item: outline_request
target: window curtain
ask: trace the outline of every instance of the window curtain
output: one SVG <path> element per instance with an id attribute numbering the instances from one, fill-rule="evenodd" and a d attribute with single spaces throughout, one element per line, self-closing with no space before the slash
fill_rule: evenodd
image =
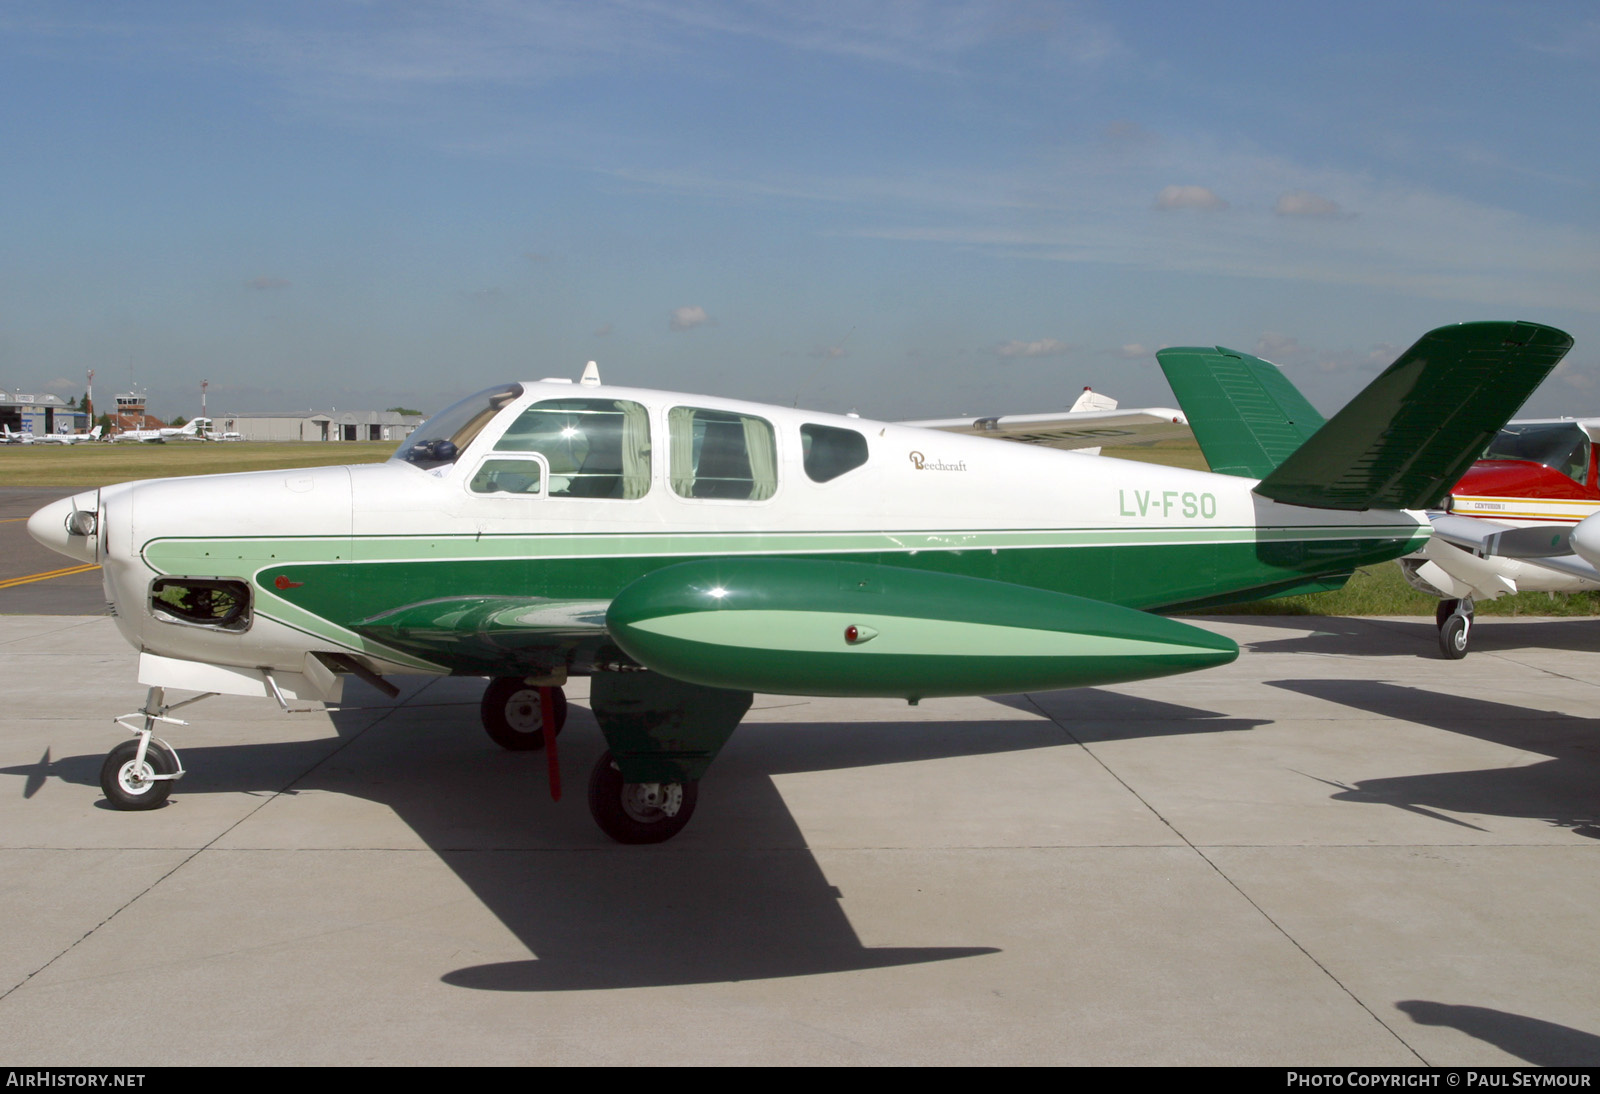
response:
<path id="1" fill-rule="evenodd" d="M 772 497 L 775 492 L 777 483 L 775 448 L 771 426 L 761 418 L 742 417 L 744 437 L 753 482 L 749 500 L 762 500 Z"/>
<path id="2" fill-rule="evenodd" d="M 618 401 L 615 405 L 622 411 L 624 420 L 622 438 L 623 498 L 629 500 L 644 497 L 650 486 L 650 443 L 648 413 L 642 405 L 629 401 Z"/>
<path id="3" fill-rule="evenodd" d="M 669 475 L 671 487 L 676 494 L 685 498 L 693 497 L 694 476 L 694 410 L 686 407 L 674 407 L 668 413 L 669 439 Z"/>

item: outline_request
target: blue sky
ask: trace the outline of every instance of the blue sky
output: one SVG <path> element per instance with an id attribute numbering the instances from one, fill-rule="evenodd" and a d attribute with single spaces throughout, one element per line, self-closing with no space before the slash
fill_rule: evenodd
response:
<path id="1" fill-rule="evenodd" d="M 1033 411 L 1068 405 L 1085 383 L 1132 404 L 1172 402 L 1152 355 L 1161 345 L 1222 344 L 1275 359 L 1318 406 L 1332 411 L 1424 330 L 1459 320 L 1524 318 L 1562 326 L 1578 346 L 1525 412 L 1600 414 L 1600 20 L 1592 4 L 746 3 L 675 1 L 324 3 L 0 3 L 0 386 L 78 394 L 91 367 L 101 399 L 137 380 L 157 413 L 194 415 L 205 377 L 212 411 L 411 405 L 427 410 L 502 379 L 574 376 L 593 358 L 609 381 L 896 417 Z"/>

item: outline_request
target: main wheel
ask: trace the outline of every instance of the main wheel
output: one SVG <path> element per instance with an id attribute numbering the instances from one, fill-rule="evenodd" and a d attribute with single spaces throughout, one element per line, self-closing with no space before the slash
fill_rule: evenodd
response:
<path id="1" fill-rule="evenodd" d="M 626 844 L 644 844 L 664 842 L 679 833 L 692 817 L 697 799 L 697 780 L 668 783 L 626 783 L 610 752 L 606 751 L 600 757 L 592 771 L 589 786 L 589 802 L 591 813 L 599 827 L 615 841 Z"/>
<path id="2" fill-rule="evenodd" d="M 175 774 L 179 768 L 176 759 L 166 747 L 154 740 L 149 741 L 143 765 L 137 764 L 138 740 L 130 740 L 119 744 L 109 752 L 101 768 L 100 783 L 105 796 L 114 808 L 127 811 L 155 809 L 169 798 L 173 784 L 173 780 L 155 780 L 150 776 Z"/>
<path id="3" fill-rule="evenodd" d="M 1469 646 L 1469 636 L 1468 619 L 1459 615 L 1451 615 L 1440 628 L 1440 645 L 1443 656 L 1447 659 L 1461 659 L 1467 654 Z"/>
<path id="4" fill-rule="evenodd" d="M 540 750 L 544 748 L 542 707 L 538 687 L 526 684 L 521 677 L 500 677 L 491 681 L 483 694 L 480 709 L 482 723 L 490 738 L 506 749 L 516 751 Z M 567 718 L 567 701 L 562 689 L 554 687 L 552 696 L 557 734 L 561 732 Z"/>
<path id="5" fill-rule="evenodd" d="M 1460 602 L 1456 599 L 1442 599 L 1437 603 L 1435 617 L 1436 626 L 1442 630 L 1447 620 L 1455 611 Z"/>

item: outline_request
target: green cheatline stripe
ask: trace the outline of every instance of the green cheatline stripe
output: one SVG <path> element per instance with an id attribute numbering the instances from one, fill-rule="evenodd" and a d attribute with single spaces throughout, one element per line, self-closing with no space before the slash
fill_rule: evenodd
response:
<path id="1" fill-rule="evenodd" d="M 358 634 L 330 618 L 283 599 L 255 579 L 262 571 L 289 565 L 438 564 L 561 562 L 656 559 L 664 566 L 681 557 L 729 554 L 891 554 L 914 558 L 1040 549 L 1036 541 L 1047 541 L 1059 549 L 1113 549 L 1127 545 L 1177 548 L 1281 543 L 1398 540 L 1392 555 L 1404 554 L 1427 540 L 1427 526 L 1350 524 L 1284 528 L 1208 528 L 1123 530 L 1019 531 L 944 533 L 792 533 L 670 534 L 522 535 L 495 537 L 375 537 L 361 542 L 387 544 L 397 557 L 348 560 L 351 540 L 344 537 L 315 537 L 212 540 L 163 540 L 146 544 L 145 559 L 159 573 L 198 573 L 249 580 L 257 585 L 257 614 L 350 649 L 367 652 L 426 671 L 440 671 L 438 664 Z M 668 549 L 651 552 L 640 549 L 652 545 Z M 583 547 L 563 555 L 561 547 Z"/>
<path id="2" fill-rule="evenodd" d="M 975 658 L 1169 656 L 1176 653 L 1218 653 L 1210 647 L 1107 636 L 925 618 L 775 610 L 689 612 L 633 622 L 629 627 L 670 638 L 740 649 L 861 655 L 956 655 Z M 844 640 L 844 628 L 851 624 L 874 629 L 879 633 L 868 641 L 851 646 Z"/>
<path id="3" fill-rule="evenodd" d="M 533 556 L 548 560 L 593 557 L 657 557 L 786 553 L 950 552 L 1022 548 L 1267 542 L 1322 542 L 1356 538 L 1427 538 L 1425 525 L 1321 525 L 1317 526 L 1256 528 L 1248 526 L 1170 528 L 879 532 L 685 533 L 597 533 L 593 534 L 420 536 L 228 538 L 161 539 L 145 544 L 144 555 L 154 568 L 207 558 L 248 559 L 258 565 L 343 561 L 353 553 L 355 561 L 390 562 L 515 559 Z"/>

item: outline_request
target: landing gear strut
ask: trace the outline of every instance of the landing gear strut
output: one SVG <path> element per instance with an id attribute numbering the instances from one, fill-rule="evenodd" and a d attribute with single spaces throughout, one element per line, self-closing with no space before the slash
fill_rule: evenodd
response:
<path id="1" fill-rule="evenodd" d="M 108 753 L 100 771 L 100 785 L 109 803 L 118 810 L 133 811 L 154 809 L 164 804 L 170 795 L 174 781 L 186 774 L 177 753 L 167 742 L 153 736 L 155 722 L 186 726 L 184 721 L 168 716 L 169 712 L 213 695 L 206 693 L 170 706 L 164 705 L 164 688 L 151 687 L 143 710 L 118 717 L 116 722 L 136 735 L 136 739 L 119 744 Z M 140 725 L 129 724 L 131 719 L 139 719 Z"/>
<path id="2" fill-rule="evenodd" d="M 1459 600 L 1449 599 L 1441 600 L 1436 609 L 1436 623 L 1439 629 L 1439 639 L 1442 655 L 1447 659 L 1461 659 L 1468 653 L 1470 642 L 1470 632 L 1474 617 L 1474 602 L 1470 596 Z"/>

